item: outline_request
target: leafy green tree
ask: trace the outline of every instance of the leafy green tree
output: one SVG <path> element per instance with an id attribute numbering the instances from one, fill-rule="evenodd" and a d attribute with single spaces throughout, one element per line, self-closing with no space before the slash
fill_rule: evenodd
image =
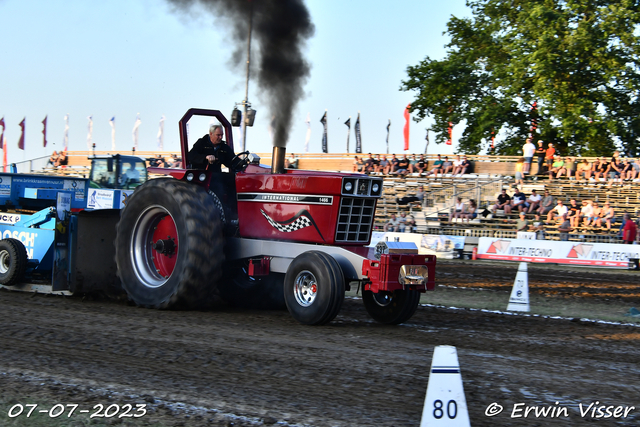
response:
<path id="1" fill-rule="evenodd" d="M 411 108 L 417 122 L 430 115 L 435 119 L 436 142 L 441 143 L 447 139 L 449 123 L 466 125 L 459 143 L 461 152 L 476 153 L 489 147 L 492 135 L 497 135 L 494 153 L 518 155 L 527 136 L 555 143 L 562 154 L 591 155 L 607 155 L 620 146 L 627 155 L 640 156 L 640 57 L 640 1 L 633 0 L 467 0 L 473 18 L 463 19 L 452 17 L 447 25 L 447 34 L 451 37 L 446 58 L 438 61 L 427 57 L 417 65 L 407 67 L 408 78 L 402 82 L 401 90 L 417 92 Z"/>

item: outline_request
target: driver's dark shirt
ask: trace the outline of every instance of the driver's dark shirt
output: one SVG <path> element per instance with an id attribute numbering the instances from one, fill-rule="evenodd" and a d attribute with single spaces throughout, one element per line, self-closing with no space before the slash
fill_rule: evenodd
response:
<path id="1" fill-rule="evenodd" d="M 231 148 L 223 141 L 215 146 L 214 146 L 208 133 L 201 138 L 197 140 L 188 154 L 188 161 L 193 169 L 206 169 L 207 167 L 214 172 L 221 172 L 221 165 L 223 164 L 229 168 L 231 167 L 231 161 L 235 156 L 235 154 Z M 208 155 L 213 155 L 216 157 L 216 161 L 210 165 L 205 157 Z"/>

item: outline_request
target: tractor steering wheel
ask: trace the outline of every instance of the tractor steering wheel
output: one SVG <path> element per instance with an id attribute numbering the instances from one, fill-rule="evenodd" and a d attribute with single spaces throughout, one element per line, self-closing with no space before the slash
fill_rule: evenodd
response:
<path id="1" fill-rule="evenodd" d="M 243 152 L 239 153 L 234 156 L 230 163 L 231 167 L 230 167 L 233 171 L 237 172 L 242 171 L 248 166 L 249 162 L 248 156 L 250 153 L 248 150 Z"/>

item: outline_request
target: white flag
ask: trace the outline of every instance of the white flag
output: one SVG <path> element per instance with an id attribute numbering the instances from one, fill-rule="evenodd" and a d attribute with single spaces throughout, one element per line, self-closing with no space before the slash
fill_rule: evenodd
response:
<path id="1" fill-rule="evenodd" d="M 162 116 L 159 123 L 159 129 L 157 137 L 159 150 L 164 152 L 163 143 L 163 133 L 165 117 L 163 114 Z"/>
<path id="2" fill-rule="evenodd" d="M 89 122 L 88 125 L 88 129 L 87 142 L 88 150 L 91 150 L 92 146 L 92 127 L 93 129 L 92 115 L 91 115 L 87 117 L 87 118 Z"/>
<path id="3" fill-rule="evenodd" d="M 133 129 L 132 133 L 133 139 L 133 147 L 136 151 L 138 148 L 138 138 L 139 132 L 138 130 L 141 123 L 140 117 L 140 113 L 138 113 L 137 116 Z"/>
<path id="4" fill-rule="evenodd" d="M 310 116 L 310 112 L 309 112 L 306 120 L 307 126 L 308 127 L 306 135 L 305 148 L 305 152 L 309 153 L 309 143 L 311 135 L 311 129 L 310 125 L 311 121 Z"/>
<path id="5" fill-rule="evenodd" d="M 112 139 L 112 151 L 114 151 L 116 150 L 115 139 L 115 116 L 114 116 L 110 119 L 109 123 L 111 127 L 112 131 L 111 133 Z"/>
<path id="6" fill-rule="evenodd" d="M 64 152 L 68 151 L 68 143 L 69 123 L 69 114 L 66 114 L 64 118 L 65 122 L 65 126 L 64 133 L 63 142 Z"/>

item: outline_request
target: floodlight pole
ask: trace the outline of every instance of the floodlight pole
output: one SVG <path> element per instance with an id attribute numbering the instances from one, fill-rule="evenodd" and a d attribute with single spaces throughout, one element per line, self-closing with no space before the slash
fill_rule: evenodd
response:
<path id="1" fill-rule="evenodd" d="M 242 152 L 246 151 L 246 137 L 248 125 L 248 117 L 247 113 L 248 107 L 248 93 L 249 89 L 250 67 L 250 54 L 251 44 L 252 30 L 253 8 L 253 2 L 249 0 L 250 6 L 250 15 L 247 48 L 246 71 L 246 79 L 245 94 L 245 98 L 243 102 L 243 131 Z"/>

